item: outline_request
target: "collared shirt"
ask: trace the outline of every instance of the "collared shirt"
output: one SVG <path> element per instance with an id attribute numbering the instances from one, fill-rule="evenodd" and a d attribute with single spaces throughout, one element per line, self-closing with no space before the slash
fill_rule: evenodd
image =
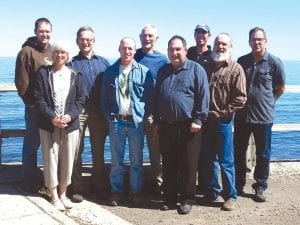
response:
<path id="1" fill-rule="evenodd" d="M 255 63 L 253 57 L 251 53 L 248 54 L 239 58 L 238 61 L 242 66 L 244 70 L 246 75 L 247 85 L 247 92 L 248 98 L 245 108 L 236 115 L 236 119 L 248 122 L 262 124 L 273 123 L 275 107 L 276 98 L 275 97 L 274 91 L 278 85 L 285 84 L 285 74 L 284 70 L 283 65 L 280 59 L 274 56 L 267 52 L 266 51 L 262 59 Z"/>
<path id="2" fill-rule="evenodd" d="M 104 58 L 100 56 L 93 54 L 90 60 L 87 58 L 79 52 L 78 56 L 73 57 L 70 63 L 71 66 L 81 73 L 82 77 L 83 84 L 85 92 L 86 100 L 88 102 L 92 95 L 92 89 L 94 88 L 95 82 L 96 79 L 98 75 L 106 70 L 109 65 L 109 62 Z M 99 92 L 95 94 L 99 95 Z"/>
<path id="3" fill-rule="evenodd" d="M 157 81 L 153 98 L 153 109 L 154 123 L 158 123 L 159 119 L 168 122 L 178 122 L 185 121 L 190 118 L 195 123 L 201 125 L 207 116 L 209 103 L 209 92 L 206 72 L 201 65 L 190 60 L 186 59 L 182 67 L 176 70 L 172 66 L 172 64 L 168 64 L 161 68 L 158 73 Z"/>
<path id="4" fill-rule="evenodd" d="M 153 91 L 154 85 L 154 80 L 152 75 L 149 69 L 141 64 L 134 61 L 131 69 L 128 75 L 129 86 L 130 106 L 132 113 L 134 123 L 136 127 L 138 127 L 138 123 L 142 122 L 143 119 L 149 116 L 150 112 L 151 104 L 151 99 Z M 119 59 L 105 71 L 103 78 L 103 82 L 101 92 L 101 103 L 104 114 L 107 120 L 111 120 L 111 117 L 120 114 L 120 106 L 119 75 L 119 71 L 121 60 Z"/>
<path id="5" fill-rule="evenodd" d="M 245 75 L 243 69 L 239 64 L 232 61 L 232 60 L 228 60 L 219 65 L 214 62 L 210 63 L 208 67 L 208 79 L 210 87 L 210 93 L 211 97 L 209 111 L 209 116 L 216 118 L 227 118 L 232 117 L 235 112 L 242 108 L 245 104 L 247 99 L 246 88 L 246 80 Z"/>
<path id="6" fill-rule="evenodd" d="M 207 66 L 212 60 L 210 56 L 212 51 L 211 50 L 211 46 L 208 45 L 208 50 L 204 52 L 200 53 L 197 52 L 197 47 L 195 46 L 190 47 L 188 50 L 187 54 L 187 58 L 198 63 L 202 66 L 203 66 L 205 70 L 207 70 Z"/>

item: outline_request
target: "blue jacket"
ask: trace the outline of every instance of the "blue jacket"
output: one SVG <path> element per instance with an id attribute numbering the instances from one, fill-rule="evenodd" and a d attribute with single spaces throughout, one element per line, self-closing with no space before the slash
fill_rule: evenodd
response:
<path id="1" fill-rule="evenodd" d="M 53 118 L 55 118 L 53 95 L 53 81 L 51 78 L 50 73 L 52 66 L 43 66 L 38 70 L 36 82 L 34 88 L 34 95 L 36 102 L 36 106 L 39 112 L 38 119 L 38 124 L 39 128 L 53 133 L 54 127 L 52 123 Z M 71 116 L 71 120 L 68 124 L 67 131 L 70 132 L 79 128 L 79 122 L 78 115 L 82 110 L 84 103 L 84 91 L 82 83 L 81 76 L 71 68 L 71 73 L 70 88 L 68 96 L 66 100 L 65 110 L 65 114 L 69 114 Z"/>
<path id="2" fill-rule="evenodd" d="M 148 68 L 134 61 L 131 70 L 129 74 L 129 92 L 131 103 L 131 109 L 133 114 L 133 118 L 136 128 L 139 124 L 142 120 L 150 115 L 151 109 L 151 99 L 154 87 L 154 80 L 152 75 Z M 119 86 L 119 74 L 120 58 L 104 72 L 101 95 L 101 103 L 104 113 L 106 120 L 111 120 L 112 116 L 119 114 L 120 105 Z"/>

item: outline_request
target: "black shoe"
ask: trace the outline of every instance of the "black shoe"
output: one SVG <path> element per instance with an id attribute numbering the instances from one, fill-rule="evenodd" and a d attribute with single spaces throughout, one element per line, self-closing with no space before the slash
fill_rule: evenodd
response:
<path id="1" fill-rule="evenodd" d="M 255 189 L 255 192 L 254 201 L 259 202 L 264 202 L 266 201 L 265 190 L 261 187 L 259 187 Z"/>
<path id="2" fill-rule="evenodd" d="M 120 200 L 121 194 L 121 193 L 113 191 L 111 195 L 108 200 L 108 205 L 110 206 L 114 206 L 112 207 L 118 206 Z"/>
<path id="3" fill-rule="evenodd" d="M 142 204 L 142 199 L 140 193 L 131 193 L 130 196 L 133 207 L 140 207 Z"/>
<path id="4" fill-rule="evenodd" d="M 163 203 L 163 204 L 160 208 L 161 211 L 173 210 L 177 208 L 177 205 L 174 203 Z"/>
<path id="5" fill-rule="evenodd" d="M 209 194 L 205 194 L 203 198 L 206 203 L 216 203 L 220 201 L 220 197 L 219 195 Z"/>
<path id="6" fill-rule="evenodd" d="M 75 193 L 77 194 L 73 194 L 71 198 L 71 201 L 75 203 L 79 203 L 83 201 L 84 199 L 83 194 L 79 193 Z"/>
<path id="7" fill-rule="evenodd" d="M 190 213 L 192 209 L 192 205 L 188 203 L 184 203 L 178 208 L 177 212 L 178 210 L 178 213 L 183 215 L 188 214 Z"/>
<path id="8" fill-rule="evenodd" d="M 239 188 L 237 188 L 237 195 L 240 196 L 244 196 L 246 194 L 243 187 Z"/>
<path id="9" fill-rule="evenodd" d="M 38 193 L 39 191 L 42 187 L 38 184 L 23 184 L 22 186 L 25 191 L 29 193 Z"/>

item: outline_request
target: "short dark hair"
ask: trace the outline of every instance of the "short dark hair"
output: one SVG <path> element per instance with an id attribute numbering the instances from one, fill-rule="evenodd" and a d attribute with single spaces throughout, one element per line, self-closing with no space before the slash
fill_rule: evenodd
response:
<path id="1" fill-rule="evenodd" d="M 168 42 L 168 48 L 169 46 L 173 40 L 178 39 L 182 41 L 184 47 L 187 48 L 187 42 L 186 41 L 182 36 L 178 35 L 175 35 L 172 37 L 171 38 Z"/>
<path id="2" fill-rule="evenodd" d="M 39 24 L 45 22 L 43 23 L 48 23 L 50 26 L 52 31 L 52 25 L 49 19 L 45 18 L 40 18 L 36 20 L 35 23 L 35 29 L 33 30 L 37 31 Z"/>
<path id="3" fill-rule="evenodd" d="M 77 32 L 77 38 L 79 38 L 79 37 L 81 33 L 81 32 L 86 31 L 92 31 L 90 32 L 94 33 L 94 30 L 89 26 L 83 26 L 79 28 Z"/>
<path id="4" fill-rule="evenodd" d="M 258 31 L 259 31 L 263 32 L 264 36 L 265 39 L 266 37 L 266 33 L 264 29 L 259 27 L 256 27 L 252 28 L 249 32 L 249 42 L 251 38 L 251 36 L 252 34 Z"/>

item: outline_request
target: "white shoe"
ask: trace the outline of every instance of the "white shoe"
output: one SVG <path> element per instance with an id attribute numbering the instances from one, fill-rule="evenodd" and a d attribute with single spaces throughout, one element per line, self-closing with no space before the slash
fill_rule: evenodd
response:
<path id="1" fill-rule="evenodd" d="M 57 200 L 52 200 L 50 203 L 57 209 L 60 211 L 65 211 L 65 207 L 61 200 L 59 199 L 55 199 Z"/>
<path id="2" fill-rule="evenodd" d="M 69 198 L 66 197 L 61 199 L 60 200 L 66 209 L 70 209 L 73 208 L 74 205 Z"/>

